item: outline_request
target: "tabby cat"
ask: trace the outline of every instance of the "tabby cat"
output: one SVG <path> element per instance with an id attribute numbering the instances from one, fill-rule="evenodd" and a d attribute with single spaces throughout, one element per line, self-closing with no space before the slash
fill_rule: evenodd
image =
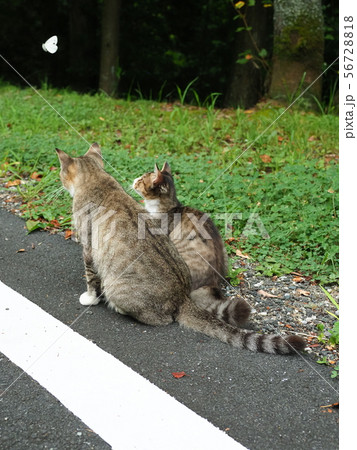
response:
<path id="1" fill-rule="evenodd" d="M 73 197 L 73 207 L 74 223 L 83 248 L 83 254 L 86 273 L 87 291 L 79 297 L 82 305 L 98 304 L 100 296 L 105 296 L 105 301 L 119 313 L 129 315 L 141 322 L 151 325 L 165 325 L 176 321 L 182 325 L 240 348 L 269 353 L 289 354 L 304 348 L 304 342 L 300 337 L 292 336 L 261 335 L 234 327 L 218 319 L 210 312 L 200 309 L 192 300 L 189 295 L 191 291 L 191 276 L 186 264 L 167 235 L 155 235 L 149 231 L 154 224 L 149 220 L 145 221 L 145 239 L 138 239 L 138 227 L 139 217 L 145 210 L 133 198 L 129 196 L 115 179 L 104 171 L 100 147 L 94 143 L 85 155 L 77 158 L 71 157 L 61 150 L 56 149 L 61 165 L 60 177 L 63 185 Z"/>
<path id="2" fill-rule="evenodd" d="M 170 238 L 175 245 L 178 251 L 190 269 L 192 280 L 192 291 L 190 295 L 199 307 L 215 313 L 218 318 L 236 326 L 240 325 L 248 319 L 250 312 L 250 308 L 246 300 L 233 298 L 224 298 L 221 289 L 221 284 L 227 274 L 228 257 L 220 233 L 208 215 L 196 209 L 182 205 L 177 198 L 174 182 L 169 164 L 165 162 L 161 172 L 155 163 L 154 172 L 145 173 L 141 177 L 134 179 L 133 188 L 145 201 L 145 208 L 154 218 L 167 217 L 168 223 L 168 231 Z"/>

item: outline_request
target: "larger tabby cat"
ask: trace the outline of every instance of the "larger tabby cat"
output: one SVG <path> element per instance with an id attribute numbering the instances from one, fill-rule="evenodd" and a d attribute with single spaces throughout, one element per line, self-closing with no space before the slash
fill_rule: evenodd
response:
<path id="1" fill-rule="evenodd" d="M 228 298 L 224 297 L 221 290 L 221 284 L 228 271 L 228 259 L 223 241 L 218 230 L 208 215 L 196 209 L 181 204 L 177 198 L 174 182 L 169 164 L 165 162 L 161 171 L 155 164 L 154 172 L 149 172 L 134 180 L 133 189 L 144 198 L 146 210 L 155 218 L 168 218 L 168 234 L 178 251 L 189 267 L 192 279 L 192 287 L 191 298 L 202 308 L 215 313 L 217 317 L 233 325 L 238 326 L 245 322 L 248 318 L 250 313 L 250 307 L 244 299 Z"/>
<path id="2" fill-rule="evenodd" d="M 168 237 L 164 235 L 155 235 L 149 230 L 153 224 L 149 221 L 145 221 L 145 239 L 138 239 L 138 227 L 139 215 L 145 211 L 133 198 L 128 195 L 116 180 L 104 171 L 100 148 L 97 144 L 93 144 L 85 155 L 77 158 L 72 158 L 63 151 L 56 149 L 61 165 L 60 180 L 73 197 L 73 211 L 75 227 L 83 247 L 83 254 L 86 272 L 87 290 L 80 298 L 80 302 L 87 305 L 99 303 L 99 295 L 104 295 L 108 305 L 120 313 L 129 315 L 146 324 L 153 325 L 164 325 L 177 321 L 182 325 L 240 348 L 271 353 L 289 354 L 304 348 L 304 342 L 300 337 L 292 336 L 260 335 L 249 331 L 236 328 L 219 320 L 212 314 L 197 307 L 190 297 L 191 285 L 191 277 L 187 266 Z"/>

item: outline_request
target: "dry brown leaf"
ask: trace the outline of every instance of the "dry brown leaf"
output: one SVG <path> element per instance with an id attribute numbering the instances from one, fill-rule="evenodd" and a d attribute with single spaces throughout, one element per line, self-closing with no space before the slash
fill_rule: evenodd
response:
<path id="1" fill-rule="evenodd" d="M 243 258 L 248 259 L 250 259 L 250 256 L 246 254 L 244 254 L 240 251 L 242 250 L 237 249 L 236 251 L 236 255 Z"/>
<path id="2" fill-rule="evenodd" d="M 276 295 L 271 294 L 263 290 L 258 290 L 258 292 L 257 293 L 263 297 L 274 298 L 278 298 L 278 296 Z"/>
<path id="3" fill-rule="evenodd" d="M 6 183 L 5 183 L 4 187 L 7 188 L 19 185 L 21 184 L 21 180 L 20 179 L 16 179 L 18 180 L 9 181 Z"/>
<path id="4" fill-rule="evenodd" d="M 299 295 L 305 296 L 309 296 L 310 294 L 310 292 L 302 289 L 297 289 L 296 292 Z"/>
<path id="5" fill-rule="evenodd" d="M 272 161 L 270 156 L 266 154 L 261 154 L 263 155 L 259 155 L 260 159 L 265 163 L 270 163 Z"/>
<path id="6" fill-rule="evenodd" d="M 30 178 L 37 181 L 41 180 L 42 176 L 43 175 L 38 174 L 37 172 L 33 172 L 30 176 Z"/>
<path id="7" fill-rule="evenodd" d="M 54 219 L 50 221 L 50 224 L 56 228 L 60 228 L 61 226 L 57 219 Z"/>
<path id="8" fill-rule="evenodd" d="M 18 252 L 16 253 L 22 252 L 26 252 L 26 250 L 24 249 L 20 249 L 16 251 Z"/>
<path id="9" fill-rule="evenodd" d="M 299 276 L 295 277 L 294 277 L 292 281 L 295 282 L 300 282 L 304 281 L 304 278 L 303 278 Z"/>
<path id="10" fill-rule="evenodd" d="M 183 372 L 172 372 L 172 375 L 177 379 L 181 378 L 187 375 L 186 374 L 186 373 L 182 371 Z"/>
<path id="11" fill-rule="evenodd" d="M 71 238 L 72 234 L 73 236 L 73 231 L 68 229 L 66 230 L 65 231 L 65 238 L 66 240 L 70 238 Z"/>

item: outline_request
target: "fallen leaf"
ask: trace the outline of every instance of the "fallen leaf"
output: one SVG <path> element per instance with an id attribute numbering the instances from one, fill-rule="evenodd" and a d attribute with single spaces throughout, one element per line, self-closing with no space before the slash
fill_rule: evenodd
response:
<path id="1" fill-rule="evenodd" d="M 102 121 L 104 121 L 106 120 L 102 117 L 100 117 L 98 118 Z"/>
<path id="2" fill-rule="evenodd" d="M 259 290 L 257 293 L 263 297 L 274 298 L 278 298 L 278 296 L 271 294 L 263 290 Z"/>
<path id="3" fill-rule="evenodd" d="M 292 281 L 295 282 L 300 282 L 304 281 L 304 278 L 303 278 L 299 276 L 295 277 L 294 277 Z"/>
<path id="4" fill-rule="evenodd" d="M 41 180 L 42 176 L 43 175 L 38 174 L 37 172 L 33 172 L 30 176 L 30 178 L 37 181 Z"/>
<path id="5" fill-rule="evenodd" d="M 73 234 L 73 231 L 68 229 L 66 230 L 65 231 L 65 238 L 66 240 L 70 238 Z"/>
<path id="6" fill-rule="evenodd" d="M 56 228 L 60 228 L 61 226 L 57 219 L 54 219 L 50 221 L 50 224 Z"/>
<path id="7" fill-rule="evenodd" d="M 266 154 L 261 154 L 263 155 L 259 155 L 260 159 L 265 163 L 270 163 L 272 161 L 270 156 Z"/>
<path id="8" fill-rule="evenodd" d="M 286 328 L 293 329 L 293 327 L 291 325 L 287 324 L 285 324 L 285 326 Z"/>
<path id="9" fill-rule="evenodd" d="M 245 112 L 243 113 L 247 114 L 251 114 L 255 111 L 252 109 L 248 109 L 243 111 Z"/>
<path id="10" fill-rule="evenodd" d="M 24 249 L 20 249 L 16 251 L 18 252 L 16 253 L 22 252 L 26 252 L 26 250 Z"/>
<path id="11" fill-rule="evenodd" d="M 296 292 L 298 295 L 309 296 L 310 294 L 310 292 L 302 289 L 297 289 Z"/>
<path id="12" fill-rule="evenodd" d="M 172 374 L 174 377 L 174 378 L 178 379 L 183 377 L 186 376 L 186 373 L 182 371 L 183 372 L 172 372 Z"/>
<path id="13" fill-rule="evenodd" d="M 250 256 L 246 254 L 244 254 L 240 251 L 242 250 L 237 249 L 236 251 L 236 255 L 241 257 L 243 258 L 250 259 Z"/>
<path id="14" fill-rule="evenodd" d="M 332 188 L 328 189 L 327 193 L 328 192 L 331 193 L 335 193 L 335 192 Z"/>
<path id="15" fill-rule="evenodd" d="M 317 140 L 319 139 L 315 136 L 313 135 L 308 138 L 308 142 L 318 141 Z"/>
<path id="16" fill-rule="evenodd" d="M 6 183 L 5 183 L 4 187 L 7 188 L 19 185 L 21 184 L 21 180 L 20 179 L 16 179 L 18 180 L 9 181 Z"/>

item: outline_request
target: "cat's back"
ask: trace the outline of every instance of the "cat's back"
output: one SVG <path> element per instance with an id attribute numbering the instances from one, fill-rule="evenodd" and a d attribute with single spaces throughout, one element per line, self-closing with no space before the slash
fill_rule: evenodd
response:
<path id="1" fill-rule="evenodd" d="M 169 224 L 170 238 L 185 261 L 190 269 L 194 289 L 206 285 L 210 285 L 214 280 L 214 284 L 219 285 L 221 280 L 227 273 L 227 266 L 228 258 L 222 238 L 216 226 L 208 214 L 191 207 L 181 205 L 174 208 L 168 213 L 169 217 Z"/>
<path id="2" fill-rule="evenodd" d="M 111 285 L 117 289 L 118 284 L 125 284 L 127 288 L 145 291 L 166 287 L 168 291 L 175 289 L 179 291 L 190 291 L 191 277 L 186 264 L 167 235 L 155 235 L 156 224 L 148 215 L 145 209 L 129 196 L 117 181 L 104 171 L 100 171 L 83 190 L 81 204 L 92 205 L 92 209 L 89 208 L 91 242 L 92 246 L 91 250 L 98 270 L 105 282 L 109 291 Z M 82 234 L 86 232 L 87 225 L 83 219 Z M 82 206 L 80 211 L 86 208 Z"/>

